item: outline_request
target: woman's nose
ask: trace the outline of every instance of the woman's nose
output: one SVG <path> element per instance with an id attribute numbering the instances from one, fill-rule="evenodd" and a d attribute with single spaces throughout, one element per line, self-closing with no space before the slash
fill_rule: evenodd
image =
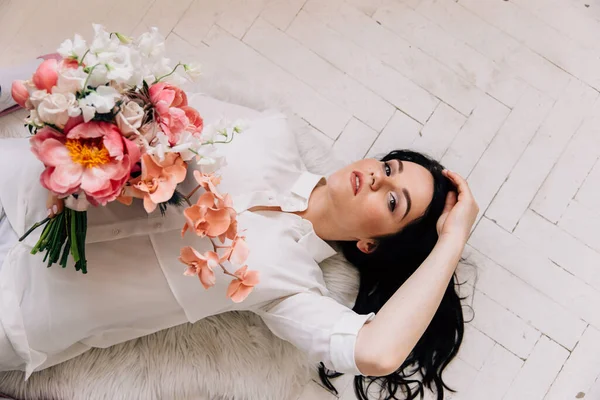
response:
<path id="1" fill-rule="evenodd" d="M 384 182 L 384 178 L 385 178 L 381 172 L 371 172 L 370 176 L 371 182 L 371 188 L 373 191 L 377 191 L 382 186 Z"/>

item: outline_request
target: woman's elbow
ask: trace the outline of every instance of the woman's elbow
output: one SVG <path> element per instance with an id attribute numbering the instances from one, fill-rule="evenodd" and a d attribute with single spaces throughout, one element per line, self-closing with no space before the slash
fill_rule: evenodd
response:
<path id="1" fill-rule="evenodd" d="M 356 363 L 359 370 L 363 375 L 376 377 L 389 375 L 395 372 L 400 368 L 406 357 L 387 354 L 378 355 L 373 352 L 366 351 L 363 355 L 357 348 Z"/>

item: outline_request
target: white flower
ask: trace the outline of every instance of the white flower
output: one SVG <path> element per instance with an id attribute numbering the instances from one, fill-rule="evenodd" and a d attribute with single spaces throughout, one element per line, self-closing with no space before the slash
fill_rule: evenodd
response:
<path id="1" fill-rule="evenodd" d="M 88 86 L 99 87 L 109 83 L 108 72 L 108 68 L 103 64 L 96 64 L 89 69 L 89 73 Z"/>
<path id="2" fill-rule="evenodd" d="M 116 122 L 122 134 L 127 137 L 131 136 L 133 134 L 139 134 L 138 130 L 141 126 L 145 114 L 143 108 L 138 104 L 133 101 L 129 101 L 121 110 L 116 116 Z"/>
<path id="3" fill-rule="evenodd" d="M 108 70 L 107 79 L 114 81 L 117 83 L 125 83 L 129 81 L 133 75 L 133 67 L 128 64 L 110 64 Z"/>
<path id="4" fill-rule="evenodd" d="M 115 105 L 115 101 L 122 97 L 117 90 L 108 86 L 101 86 L 96 89 L 96 91 L 89 94 L 84 98 L 79 100 L 79 105 L 82 110 L 85 122 L 89 122 L 94 116 L 96 112 L 102 114 L 111 112 Z"/>
<path id="5" fill-rule="evenodd" d="M 143 57 L 152 58 L 156 58 L 160 57 L 164 54 L 165 50 L 165 46 L 164 39 L 155 26 L 149 30 L 151 31 L 142 34 L 135 42 L 135 43 Z"/>
<path id="6" fill-rule="evenodd" d="M 82 101 L 81 99 L 80 101 L 80 109 L 81 109 L 84 120 L 84 122 L 88 122 L 94 118 L 95 114 L 96 111 L 94 107 L 86 105 L 81 103 Z"/>
<path id="7" fill-rule="evenodd" d="M 98 54 L 97 62 L 106 68 L 106 79 L 118 83 L 127 83 L 133 74 L 134 68 L 131 61 L 131 49 L 126 46 L 119 46 L 115 52 L 107 52 Z"/>
<path id="8" fill-rule="evenodd" d="M 51 124 L 61 128 L 65 126 L 70 116 L 75 116 L 79 115 L 79 110 L 77 106 L 77 102 L 74 94 L 70 93 L 53 93 L 44 98 L 37 108 L 37 112 L 41 120 L 47 124 Z"/>
<path id="9" fill-rule="evenodd" d="M 76 93 L 82 90 L 88 75 L 84 72 L 83 67 L 79 67 L 75 69 L 73 68 L 65 68 L 59 69 L 58 74 L 58 79 L 56 87 L 54 88 L 54 92 L 67 93 Z"/>
<path id="10" fill-rule="evenodd" d="M 247 120 L 239 119 L 233 122 L 233 131 L 236 133 L 241 133 L 248 128 L 250 124 L 249 123 Z"/>
<path id="11" fill-rule="evenodd" d="M 204 126 L 202 133 L 202 140 L 206 143 L 210 143 L 220 141 L 227 141 L 232 138 L 233 135 L 241 132 L 248 127 L 248 123 L 243 120 L 237 120 L 233 122 L 227 119 L 223 118 L 211 124 Z"/>
<path id="12" fill-rule="evenodd" d="M 173 71 L 173 67 L 170 64 L 170 59 L 162 57 L 155 60 L 151 62 L 145 62 L 142 68 L 142 72 L 144 80 L 150 85 L 160 78 L 169 74 Z M 169 81 L 169 78 L 163 78 L 164 81 Z"/>
<path id="13" fill-rule="evenodd" d="M 88 49 L 85 41 L 80 35 L 76 34 L 74 37 L 74 40 L 68 39 L 63 42 L 57 50 L 59 54 L 65 58 L 72 58 L 80 61 L 83 56 Z"/>
<path id="14" fill-rule="evenodd" d="M 39 117 L 39 116 L 36 110 L 31 110 L 29 115 L 25 120 L 26 124 L 35 126 L 40 127 L 44 124 L 43 123 Z"/>
<path id="15" fill-rule="evenodd" d="M 216 146 L 212 145 L 205 145 L 200 148 L 198 152 L 197 159 L 197 164 L 201 166 L 201 171 L 204 173 L 211 173 L 215 172 L 224 166 L 227 165 L 225 156 Z"/>
<path id="16" fill-rule="evenodd" d="M 143 79 L 143 71 L 144 69 L 142 65 L 142 58 L 139 52 L 135 49 L 130 46 L 129 61 L 130 61 L 131 69 L 132 74 L 125 84 L 130 86 L 137 87 L 141 87 Z"/>
<path id="17" fill-rule="evenodd" d="M 154 155 L 158 157 L 160 161 L 164 160 L 165 154 L 169 152 L 172 152 L 167 135 L 162 132 L 158 132 L 156 135 L 152 145 L 147 149 L 147 153 Z"/>
<path id="18" fill-rule="evenodd" d="M 36 90 L 32 92 L 31 92 L 29 100 L 34 108 L 37 108 L 44 99 L 45 98 L 49 95 L 47 91 L 45 90 Z"/>
<path id="19" fill-rule="evenodd" d="M 95 34 L 94 38 L 90 47 L 90 51 L 97 54 L 103 52 L 112 52 L 116 51 L 119 46 L 120 42 L 117 37 L 112 37 L 105 29 L 103 25 L 97 24 L 93 24 L 93 27 Z"/>
<path id="20" fill-rule="evenodd" d="M 185 131 L 181 135 L 177 144 L 171 148 L 171 151 L 180 153 L 180 155 L 184 161 L 188 161 L 192 159 L 197 155 L 199 150 L 202 146 L 200 139 L 189 132 Z"/>
<path id="21" fill-rule="evenodd" d="M 184 69 L 188 77 L 193 81 L 197 81 L 201 75 L 200 65 L 190 64 L 184 64 Z"/>
<path id="22" fill-rule="evenodd" d="M 85 193 L 79 192 L 76 199 L 73 195 L 71 195 L 64 199 L 64 205 L 68 208 L 77 211 L 85 211 L 89 208 L 90 204 L 87 200 Z"/>

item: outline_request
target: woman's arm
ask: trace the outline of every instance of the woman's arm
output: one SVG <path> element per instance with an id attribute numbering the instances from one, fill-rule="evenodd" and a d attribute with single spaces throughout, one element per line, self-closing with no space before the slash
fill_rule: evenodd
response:
<path id="1" fill-rule="evenodd" d="M 438 308 L 458 263 L 471 228 L 478 213 L 478 207 L 465 180 L 454 172 L 445 172 L 446 176 L 457 186 L 459 200 L 453 192 L 448 195 L 444 211 L 438 222 L 439 240 L 431 253 L 423 263 L 386 303 L 371 322 L 363 326 L 359 332 L 356 343 L 355 358 L 358 369 L 365 375 L 374 376 L 385 376 L 397 370 L 408 356 L 428 326 Z"/>

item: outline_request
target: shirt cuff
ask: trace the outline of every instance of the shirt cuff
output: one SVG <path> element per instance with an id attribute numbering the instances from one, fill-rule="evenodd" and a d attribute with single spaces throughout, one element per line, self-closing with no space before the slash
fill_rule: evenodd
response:
<path id="1" fill-rule="evenodd" d="M 364 324 L 370 322 L 375 316 L 374 312 L 367 315 L 360 315 L 353 312 L 348 312 L 337 322 L 333 329 L 330 341 L 330 357 L 333 369 L 338 372 L 347 373 L 355 375 L 364 375 L 359 370 L 356 364 L 355 357 L 355 346 L 358 333 Z"/>

